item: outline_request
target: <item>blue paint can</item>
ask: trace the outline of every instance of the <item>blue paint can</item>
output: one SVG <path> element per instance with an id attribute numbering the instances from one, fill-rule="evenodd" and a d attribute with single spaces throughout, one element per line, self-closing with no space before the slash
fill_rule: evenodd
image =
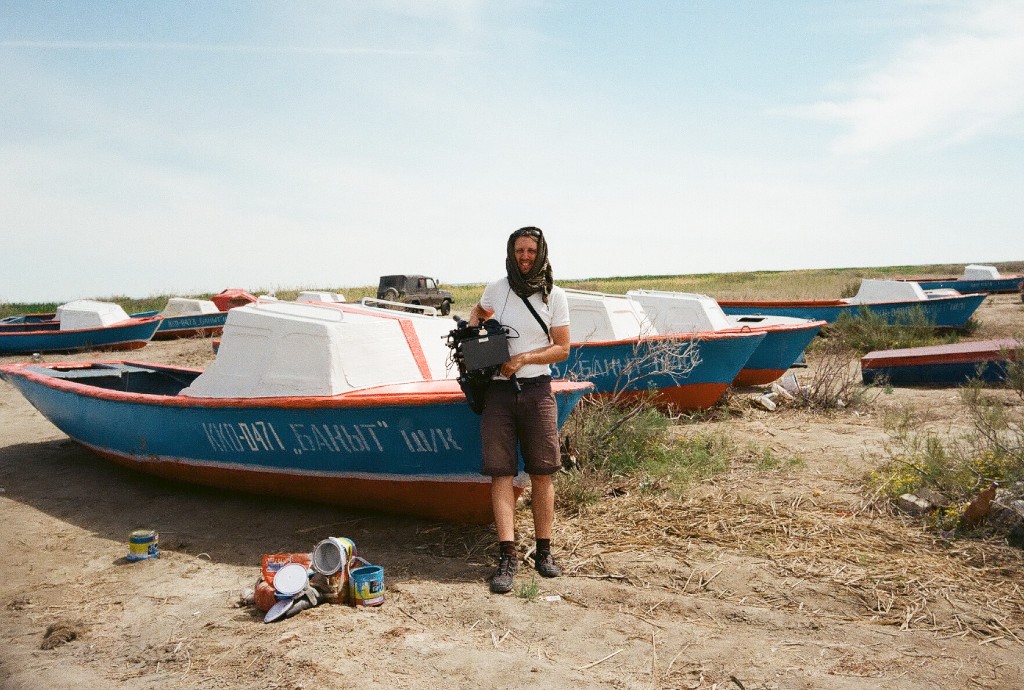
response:
<path id="1" fill-rule="evenodd" d="M 357 606 L 380 606 L 384 600 L 384 571 L 382 566 L 368 564 L 364 559 L 357 557 L 353 559 L 363 562 L 367 565 L 351 569 L 349 575 L 349 583 L 352 605 Z"/>

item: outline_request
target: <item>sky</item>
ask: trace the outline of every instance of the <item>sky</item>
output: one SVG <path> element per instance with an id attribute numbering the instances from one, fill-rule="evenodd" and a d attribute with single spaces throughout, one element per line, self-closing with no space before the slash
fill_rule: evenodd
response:
<path id="1" fill-rule="evenodd" d="M 427 273 L 446 283 L 481 283 L 504 275 L 505 238 L 521 225 L 544 228 L 556 281 L 597 277 L 1024 260 L 1024 0 L 651 0 L 410 0 L 94 2 L 0 0 L 0 248 L 0 302 L 58 302 L 87 297 L 214 293 L 231 286 L 253 290 L 341 288 L 374 284 L 383 273 Z"/>

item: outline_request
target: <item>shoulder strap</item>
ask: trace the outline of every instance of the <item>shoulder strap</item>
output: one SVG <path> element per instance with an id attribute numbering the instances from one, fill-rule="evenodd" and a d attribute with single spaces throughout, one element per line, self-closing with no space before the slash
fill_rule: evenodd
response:
<path id="1" fill-rule="evenodd" d="M 548 326 L 543 321 L 527 297 L 520 296 L 521 298 L 529 310 L 543 330 L 550 341 L 550 336 Z"/>

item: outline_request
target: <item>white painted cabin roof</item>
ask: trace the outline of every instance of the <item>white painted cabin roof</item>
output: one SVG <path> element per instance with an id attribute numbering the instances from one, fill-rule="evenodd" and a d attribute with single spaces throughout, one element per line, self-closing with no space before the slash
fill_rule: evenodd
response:
<path id="1" fill-rule="evenodd" d="M 302 291 L 297 297 L 295 301 L 299 303 L 321 302 L 326 303 L 346 303 L 346 298 L 341 294 L 332 292 L 312 291 Z"/>
<path id="2" fill-rule="evenodd" d="M 995 266 L 985 265 L 978 265 L 972 264 L 965 267 L 961 280 L 981 280 L 1000 279 L 1000 274 Z"/>
<path id="3" fill-rule="evenodd" d="M 129 316 L 120 305 L 116 304 L 91 300 L 76 300 L 57 307 L 56 318 L 60 323 L 60 331 L 76 330 L 105 327 L 128 320 Z"/>
<path id="4" fill-rule="evenodd" d="M 380 318 L 369 314 L 347 313 L 331 306 L 282 302 L 260 302 L 229 310 L 216 360 L 181 395 L 220 398 L 238 397 L 330 396 L 373 386 L 424 380 L 399 320 Z"/>
<path id="5" fill-rule="evenodd" d="M 208 300 L 175 297 L 169 299 L 167 304 L 164 309 L 160 314 L 166 317 L 190 316 L 194 315 L 217 313 L 220 311 L 212 301 Z"/>
<path id="6" fill-rule="evenodd" d="M 873 279 L 863 279 L 857 294 L 851 298 L 843 300 L 851 304 L 865 304 L 895 302 L 926 301 L 928 297 L 918 283 L 906 281 Z"/>
<path id="7" fill-rule="evenodd" d="M 570 317 L 570 341 L 575 342 L 595 342 L 621 340 L 659 334 L 658 330 L 647 317 L 643 307 L 638 303 L 623 296 L 572 290 L 566 289 L 566 293 Z"/>
<path id="8" fill-rule="evenodd" d="M 653 290 L 631 290 L 626 293 L 629 299 L 641 305 L 647 317 L 661 334 L 689 333 L 707 331 L 717 331 L 734 327 L 717 302 L 709 296 L 700 294 Z"/>
<path id="9" fill-rule="evenodd" d="M 456 365 L 448 366 L 451 351 L 446 344 L 448 334 L 455 328 L 455 321 L 450 318 L 442 318 L 416 312 L 405 312 L 357 303 L 348 303 L 344 310 L 350 313 L 357 310 L 378 318 L 403 321 L 411 325 L 415 332 L 433 379 L 457 378 L 459 374 Z"/>

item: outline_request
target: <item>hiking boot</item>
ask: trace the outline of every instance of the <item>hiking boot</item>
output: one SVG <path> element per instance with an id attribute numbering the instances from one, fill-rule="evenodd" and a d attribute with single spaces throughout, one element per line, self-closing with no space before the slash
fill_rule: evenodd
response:
<path id="1" fill-rule="evenodd" d="M 490 580 L 490 592 L 503 594 L 510 592 L 513 588 L 513 584 L 514 576 L 517 570 L 517 561 L 514 556 L 502 555 L 500 558 L 496 569 Z"/>
<path id="2" fill-rule="evenodd" d="M 552 555 L 549 551 L 548 553 L 540 554 L 535 556 L 535 567 L 538 573 L 544 577 L 551 578 L 560 577 L 562 574 L 562 569 L 554 560 Z"/>

